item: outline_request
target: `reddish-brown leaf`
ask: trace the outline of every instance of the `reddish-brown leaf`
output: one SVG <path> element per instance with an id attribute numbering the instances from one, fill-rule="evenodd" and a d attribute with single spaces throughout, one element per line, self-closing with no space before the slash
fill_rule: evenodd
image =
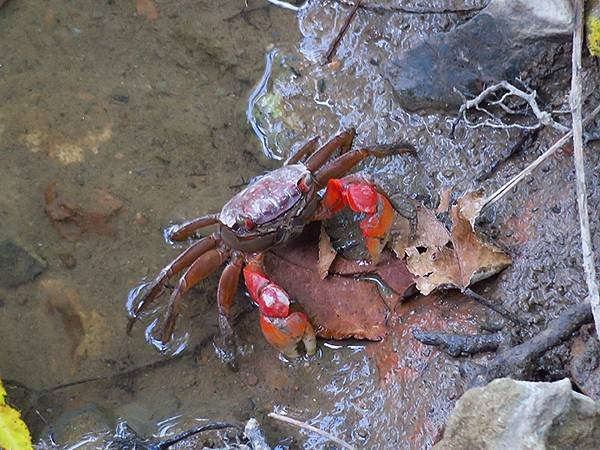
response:
<path id="1" fill-rule="evenodd" d="M 348 261 L 338 257 L 329 270 L 334 274 L 324 279 L 320 277 L 318 267 L 318 249 L 319 231 L 318 227 L 311 227 L 298 239 L 284 247 L 279 247 L 266 256 L 266 270 L 272 280 L 286 289 L 294 300 L 298 302 L 309 316 L 319 337 L 338 339 L 355 338 L 359 339 L 380 340 L 386 333 L 386 320 L 391 310 L 413 283 L 412 278 L 404 266 L 403 262 L 387 254 L 386 261 L 375 266 Z M 377 283 L 372 281 L 377 281 L 383 288 L 378 288 Z"/>
<path id="2" fill-rule="evenodd" d="M 96 190 L 83 192 L 78 190 L 76 196 L 68 195 L 56 190 L 56 183 L 51 183 L 45 191 L 45 210 L 57 232 L 66 240 L 77 240 L 85 231 L 103 235 L 110 235 L 114 233 L 112 219 L 122 206 L 122 202 L 105 190 Z"/>
<path id="3" fill-rule="evenodd" d="M 153 21 L 157 19 L 159 14 L 156 6 L 152 0 L 136 0 L 136 11 L 139 16 L 144 16 L 147 20 Z"/>

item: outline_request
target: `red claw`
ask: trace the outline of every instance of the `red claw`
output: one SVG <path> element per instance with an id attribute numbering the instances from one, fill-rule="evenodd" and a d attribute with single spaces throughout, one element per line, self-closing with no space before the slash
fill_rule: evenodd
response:
<path id="1" fill-rule="evenodd" d="M 249 263 L 243 270 L 244 278 L 248 290 L 252 299 L 259 307 L 260 311 L 268 316 L 280 318 L 285 317 L 289 314 L 289 308 L 290 302 L 288 294 L 280 287 L 270 281 L 261 270 Z"/>
<path id="2" fill-rule="evenodd" d="M 294 312 L 284 318 L 277 318 L 269 317 L 263 314 L 260 315 L 260 323 L 261 329 L 266 340 L 272 345 L 287 356 L 291 358 L 295 358 L 299 356 L 298 347 L 299 342 L 303 342 L 305 351 L 308 355 L 313 355 L 316 350 L 316 338 L 314 330 L 307 317 L 303 312 Z"/>
<path id="3" fill-rule="evenodd" d="M 393 222 L 394 212 L 392 205 L 386 197 L 377 191 L 373 185 L 364 180 L 357 179 L 354 175 L 340 179 L 329 179 L 325 194 L 321 202 L 320 218 L 326 218 L 338 212 L 347 205 L 354 211 L 363 213 L 367 216 L 360 222 L 360 227 L 365 238 L 365 242 L 373 261 L 377 262 L 388 237 Z"/>

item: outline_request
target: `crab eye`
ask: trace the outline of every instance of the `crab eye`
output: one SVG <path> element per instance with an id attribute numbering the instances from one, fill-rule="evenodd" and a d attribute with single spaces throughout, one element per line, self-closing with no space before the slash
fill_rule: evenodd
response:
<path id="1" fill-rule="evenodd" d="M 312 178 L 310 174 L 305 174 L 298 183 L 298 188 L 302 191 L 300 192 L 306 193 L 310 190 L 312 182 Z"/>
<path id="2" fill-rule="evenodd" d="M 255 224 L 252 220 L 252 219 L 245 217 L 241 216 L 237 218 L 236 223 L 239 228 L 241 228 L 245 229 L 249 231 L 255 228 Z"/>

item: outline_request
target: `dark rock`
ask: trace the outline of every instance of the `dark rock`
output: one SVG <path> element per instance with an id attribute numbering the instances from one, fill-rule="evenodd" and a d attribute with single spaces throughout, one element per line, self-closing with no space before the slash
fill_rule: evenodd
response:
<path id="1" fill-rule="evenodd" d="M 472 389 L 466 392 L 458 402 L 446 426 L 443 439 L 435 445 L 433 449 L 596 449 L 600 440 L 600 405 L 588 397 L 572 391 L 570 381 L 566 379 L 551 383 L 517 381 L 505 378 L 495 380 L 485 387 Z"/>
<path id="2" fill-rule="evenodd" d="M 471 20 L 447 33 L 435 34 L 399 57 L 391 60 L 385 67 L 385 75 L 392 85 L 402 107 L 410 111 L 444 109 L 450 110 L 457 109 L 462 102 L 461 94 L 478 94 L 483 85 L 504 80 L 515 80 L 525 70 L 530 70 L 556 52 L 557 46 L 571 40 L 573 25 L 573 11 L 569 0 L 494 0 Z"/>
<path id="3" fill-rule="evenodd" d="M 15 287 L 28 282 L 32 280 L 46 269 L 47 265 L 46 261 L 32 251 L 23 246 L 18 240 L 12 239 L 6 239 L 0 243 L 0 286 L 5 287 Z"/>
<path id="4" fill-rule="evenodd" d="M 572 342 L 571 349 L 570 376 L 576 386 L 585 394 L 597 401 L 600 401 L 600 343 L 596 334 L 594 325 L 590 324 L 581 328 L 579 334 Z"/>

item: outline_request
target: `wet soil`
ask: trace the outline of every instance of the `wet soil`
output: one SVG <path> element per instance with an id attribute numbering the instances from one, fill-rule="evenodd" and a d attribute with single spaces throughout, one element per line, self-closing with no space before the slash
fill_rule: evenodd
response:
<path id="1" fill-rule="evenodd" d="M 51 429 L 60 444 L 76 443 L 84 432 L 94 433 L 87 448 L 101 448 L 119 420 L 125 420 L 142 435 L 180 430 L 208 421 L 260 419 L 271 443 L 281 442 L 281 448 L 325 448 L 325 441 L 264 418 L 271 410 L 286 411 L 361 447 L 377 449 L 430 447 L 461 389 L 458 361 L 408 338 L 387 341 L 383 349 L 362 342 L 321 343 L 318 355 L 308 360 L 284 361 L 262 339 L 254 311 L 240 288 L 236 328 L 241 346 L 240 371 L 232 372 L 216 355 L 211 342 L 217 331 L 215 296 L 217 273 L 189 294 L 179 334 L 189 333 L 188 348 L 175 358 L 162 357 L 143 337 L 146 324 L 138 324 L 129 338 L 125 335 L 127 294 L 146 277 L 151 277 L 181 249 L 164 243 L 162 231 L 171 224 L 217 210 L 250 178 L 279 165 L 297 143 L 317 134 L 325 138 L 354 125 L 358 131 L 357 145 L 405 141 L 417 147 L 419 155 L 363 165 L 389 193 L 416 198 L 433 207 L 444 188 L 460 192 L 473 187 L 496 188 L 554 141 L 554 132 L 542 131 L 530 144 L 503 163 L 507 150 L 522 136 L 517 132 L 459 129 L 455 141 L 448 136 L 454 117 L 409 115 L 397 106 L 377 67 L 395 49 L 409 48 L 430 32 L 443 31 L 468 19 L 474 13 L 414 15 L 390 9 L 360 11 L 339 49 L 335 69 L 318 64 L 348 10 L 341 2 L 314 2 L 297 15 L 258 0 L 195 1 L 159 1 L 156 21 L 136 12 L 136 1 L 84 0 L 79 2 L 30 0 L 25 2 L 9 1 L 0 8 L 0 239 L 18 240 L 46 261 L 48 267 L 30 283 L 0 288 L 0 373 L 14 402 L 20 406 L 36 439 L 47 438 Z M 508 330 L 517 340 L 537 332 L 566 305 L 585 299 L 573 180 L 572 158 L 567 148 L 485 216 L 484 229 L 507 247 L 514 259 L 513 266 L 477 289 L 530 322 L 529 329 Z M 407 321 L 398 325 L 398 336 L 410 334 L 414 323 L 426 329 L 440 325 L 475 331 L 487 312 L 451 297 L 433 299 L 404 312 Z M 254 92 L 255 103 L 275 86 L 284 105 L 280 117 L 258 116 L 250 104 L 251 125 L 247 119 L 248 97 Z M 588 148 L 590 211 L 598 211 L 600 153 L 597 144 Z M 566 71 L 552 73 L 544 93 L 547 103 L 560 108 L 568 91 Z M 558 377 L 569 356 L 565 347 L 551 354 L 540 370 L 539 379 Z M 266 92 L 253 90 L 262 77 L 267 52 L 275 62 Z M 598 68 L 586 60 L 587 90 L 593 92 L 598 79 Z M 591 215 L 595 248 L 600 249 L 599 216 Z M 48 189 L 60 195 L 59 207 L 49 210 Z M 569 48 L 564 48 L 563 65 L 568 68 Z"/>

